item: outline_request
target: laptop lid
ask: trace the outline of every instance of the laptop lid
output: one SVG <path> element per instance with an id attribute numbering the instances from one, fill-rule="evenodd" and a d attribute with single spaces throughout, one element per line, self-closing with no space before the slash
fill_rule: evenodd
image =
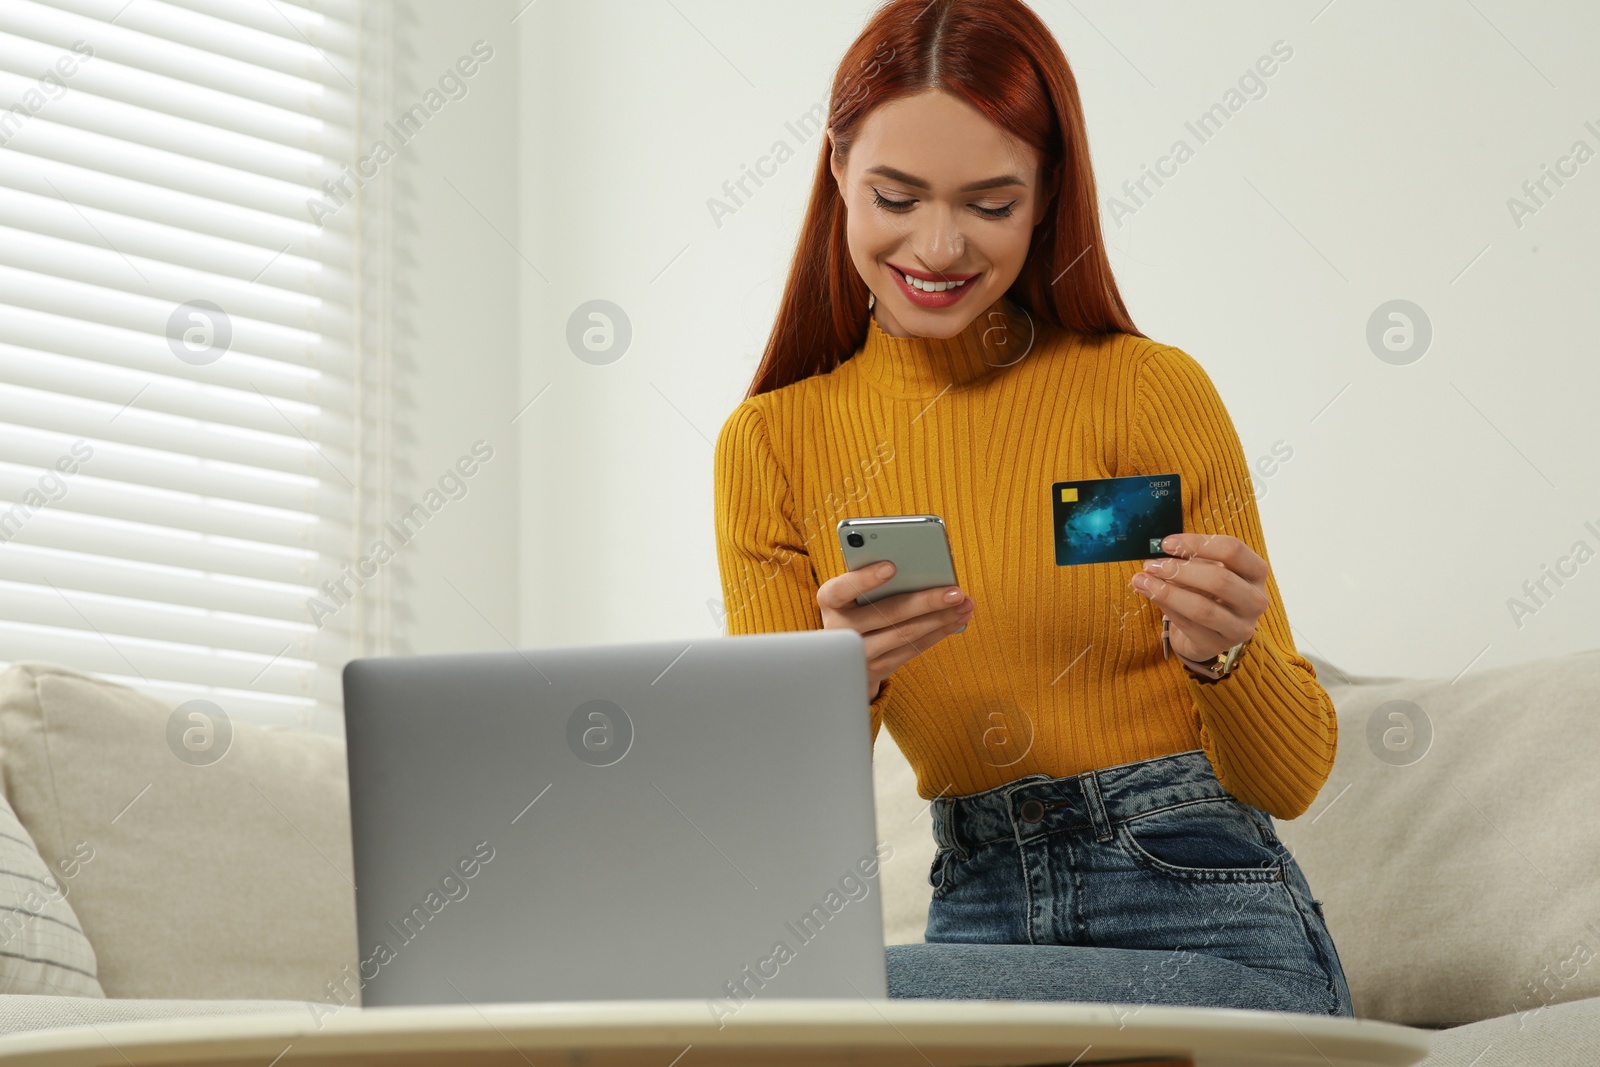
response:
<path id="1" fill-rule="evenodd" d="M 822 630 L 646 643 L 352 660 L 343 673 L 362 1002 L 367 1006 L 629 998 L 705 998 L 728 1015 L 753 998 L 887 996 L 877 864 L 891 852 L 876 842 L 864 650 L 854 631 Z"/>

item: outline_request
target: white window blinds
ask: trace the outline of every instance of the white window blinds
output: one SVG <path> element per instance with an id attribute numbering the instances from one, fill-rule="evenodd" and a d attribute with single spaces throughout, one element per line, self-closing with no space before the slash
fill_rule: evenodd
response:
<path id="1" fill-rule="evenodd" d="M 314 623 L 307 604 L 322 577 L 352 555 L 359 482 L 353 341 L 352 201 L 329 214 L 326 187 L 353 158 L 356 99 L 355 1 L 117 0 L 0 0 L 0 663 L 41 659 L 118 680 L 173 703 L 204 697 L 242 720 L 323 728 L 336 719 L 349 622 L 342 614 Z"/>

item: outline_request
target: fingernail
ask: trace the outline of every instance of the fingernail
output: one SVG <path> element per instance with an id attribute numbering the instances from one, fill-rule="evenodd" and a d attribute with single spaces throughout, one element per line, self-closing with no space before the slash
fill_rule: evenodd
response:
<path id="1" fill-rule="evenodd" d="M 967 627 L 965 623 L 962 626 L 953 632 L 953 634 L 958 634 L 963 632 Z"/>
<path id="2" fill-rule="evenodd" d="M 888 563 L 884 563 L 877 568 L 876 575 L 880 578 L 888 579 L 892 574 L 894 569 L 892 564 Z"/>
<path id="3" fill-rule="evenodd" d="M 958 588 L 953 589 L 946 593 L 944 599 L 948 602 L 953 603 L 961 599 L 965 594 Z"/>

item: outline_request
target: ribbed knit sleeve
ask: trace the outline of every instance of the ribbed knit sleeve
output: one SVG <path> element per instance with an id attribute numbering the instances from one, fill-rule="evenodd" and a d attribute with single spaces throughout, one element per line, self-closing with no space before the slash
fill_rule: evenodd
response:
<path id="1" fill-rule="evenodd" d="M 790 482 L 774 451 L 762 413 L 756 401 L 746 400 L 730 414 L 718 436 L 714 458 L 714 527 L 728 634 L 742 634 L 820 629 L 823 621 L 816 597 L 819 584 L 807 542 L 795 522 Z M 872 737 L 875 742 L 891 683 L 885 679 L 876 698 L 870 702 Z"/>
<path id="2" fill-rule="evenodd" d="M 1185 677 L 1201 721 L 1200 741 L 1222 785 L 1238 798 L 1284 820 L 1296 818 L 1307 810 L 1330 775 L 1337 744 L 1338 724 L 1331 698 L 1317 681 L 1311 663 L 1296 652 L 1275 577 L 1269 571 L 1266 586 L 1270 606 L 1258 622 L 1253 641 L 1230 676 L 1216 683 L 1202 683 L 1174 656 L 1170 665 Z M 1187 531 L 1234 535 L 1270 563 L 1247 464 L 1234 424 L 1207 373 L 1192 357 L 1174 346 L 1156 346 L 1137 369 L 1135 426 L 1132 445 L 1141 473 L 1179 472 Z"/>

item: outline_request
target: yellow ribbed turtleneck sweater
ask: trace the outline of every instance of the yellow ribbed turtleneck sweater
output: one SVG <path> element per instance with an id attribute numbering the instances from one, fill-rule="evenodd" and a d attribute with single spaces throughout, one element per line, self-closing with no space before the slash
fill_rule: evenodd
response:
<path id="1" fill-rule="evenodd" d="M 819 629 L 817 587 L 846 569 L 834 528 L 841 517 L 927 513 L 945 518 L 960 586 L 976 600 L 970 624 L 897 669 L 870 705 L 873 740 L 886 725 L 916 772 L 921 797 L 976 793 L 1030 774 L 1066 775 L 1201 748 L 1229 793 L 1283 820 L 1305 813 L 1329 775 L 1338 739 L 1332 702 L 1295 646 L 1274 577 L 1266 582 L 1271 606 L 1258 622 L 1254 640 L 1229 678 L 1207 685 L 1160 651 L 1161 610 L 1128 584 L 1140 561 L 1068 566 L 1055 564 L 1050 491 L 1054 481 L 1179 472 L 1185 532 L 1232 534 L 1269 559 L 1246 460 L 1230 417 L 1203 367 L 1178 348 L 1126 334 L 1083 335 L 1042 324 L 1002 296 L 953 338 L 893 337 L 870 320 L 864 345 L 836 370 L 743 401 L 726 420 L 715 449 L 715 529 L 729 634 Z"/>

